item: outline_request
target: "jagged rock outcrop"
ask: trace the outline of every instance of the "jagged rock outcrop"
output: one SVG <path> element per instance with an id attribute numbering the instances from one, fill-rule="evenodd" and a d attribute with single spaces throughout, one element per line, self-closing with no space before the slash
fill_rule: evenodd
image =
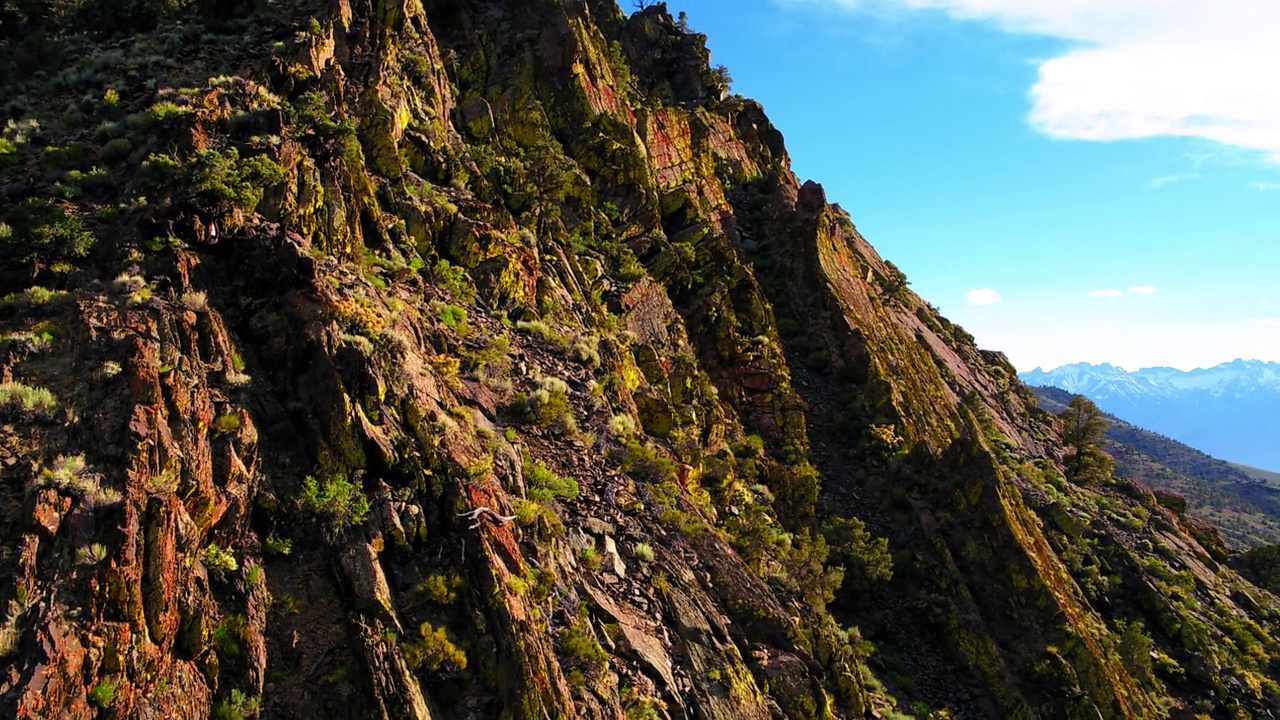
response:
<path id="1" fill-rule="evenodd" d="M 781 136 L 755 102 L 732 96 L 698 36 L 658 5 L 627 16 L 610 0 L 140 3 L 131 24 L 114 4 L 88 1 L 30 11 L 4 4 L 3 59 L 15 95 L 0 149 L 0 415 L 0 567 L 15 583 L 2 589 L 0 712 L 21 717 L 750 718 L 919 717 L 1155 717 L 1172 712 L 1264 717 L 1277 702 L 1276 598 L 1242 580 L 1200 543 L 1213 528 L 1191 528 L 1153 495 L 1123 481 L 1082 488 L 1064 480 L 1058 429 L 1000 354 L 985 352 L 914 294 L 819 188 L 792 175 Z"/>

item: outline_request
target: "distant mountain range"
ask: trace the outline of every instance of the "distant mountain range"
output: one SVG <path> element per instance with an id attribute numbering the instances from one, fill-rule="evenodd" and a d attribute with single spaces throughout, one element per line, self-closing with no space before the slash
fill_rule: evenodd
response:
<path id="1" fill-rule="evenodd" d="M 1138 481 L 1156 490 L 1170 491 L 1187 498 L 1189 512 L 1218 526 L 1229 546 L 1240 549 L 1267 543 L 1280 543 L 1280 488 L 1277 475 L 1225 462 L 1170 438 L 1143 429 L 1109 415 L 1106 450 L 1116 459 L 1116 476 Z M 1056 415 L 1066 408 L 1073 393 L 1053 387 L 1037 387 L 1036 393 L 1042 407 Z"/>
<path id="2" fill-rule="evenodd" d="M 1280 470 L 1280 363 L 1238 360 L 1211 368 L 1186 371 L 1169 368 L 1150 368 L 1131 372 L 1112 365 L 1072 364 L 1048 372 L 1039 368 L 1019 375 L 1029 385 L 1054 387 L 1089 397 L 1107 412 L 1133 424 L 1170 437 L 1224 460 L 1273 471 Z"/>

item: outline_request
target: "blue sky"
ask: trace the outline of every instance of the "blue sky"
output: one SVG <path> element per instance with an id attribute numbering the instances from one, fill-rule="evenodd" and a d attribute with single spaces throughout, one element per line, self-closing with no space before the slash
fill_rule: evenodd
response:
<path id="1" fill-rule="evenodd" d="M 1271 71 L 1280 64 L 1280 15 L 1252 0 L 879 0 L 866 5 L 847 0 L 680 0 L 667 3 L 673 13 L 686 10 L 692 28 L 709 35 L 714 62 L 730 67 L 735 91 L 761 101 L 787 141 L 797 175 L 821 182 L 880 252 L 906 272 L 915 290 L 973 333 L 983 347 L 1005 351 L 1021 371 L 1079 361 L 1191 369 L 1241 357 L 1280 361 L 1280 92 Z"/>

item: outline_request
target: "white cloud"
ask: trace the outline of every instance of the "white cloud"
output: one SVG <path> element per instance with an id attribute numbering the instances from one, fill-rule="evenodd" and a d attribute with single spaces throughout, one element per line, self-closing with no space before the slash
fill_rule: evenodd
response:
<path id="1" fill-rule="evenodd" d="M 1028 120 L 1037 128 L 1054 137 L 1103 141 L 1168 136 L 1197 137 L 1267 154 L 1272 161 L 1280 164 L 1280 84 L 1274 81 L 1274 69 L 1280 65 L 1280 3 L 1267 0 L 931 0 L 783 0 L 832 5 L 843 8 L 939 10 L 956 19 L 991 22 L 1008 31 L 1049 36 L 1074 42 L 1071 49 L 1040 64 L 1038 80 L 1030 92 L 1033 106 Z"/>
<path id="2" fill-rule="evenodd" d="M 1091 297 L 1102 298 L 1111 298 L 1120 297 L 1124 295 L 1123 291 L 1115 289 L 1108 289 L 1104 290 L 1100 290 L 1088 293 Z"/>
<path id="3" fill-rule="evenodd" d="M 1178 174 L 1158 177 L 1151 180 L 1146 186 L 1151 189 L 1158 189 L 1167 185 L 1179 182 L 1197 179 L 1200 177 L 1198 173 L 1186 173 L 1182 174 Z"/>
<path id="4" fill-rule="evenodd" d="M 1129 288 L 1128 292 L 1133 294 L 1148 295 L 1152 295 L 1157 294 L 1158 290 L 1155 286 L 1149 285 L 1145 285 L 1143 286 L 1134 286 Z"/>
<path id="5" fill-rule="evenodd" d="M 1002 302 L 1002 299 L 998 292 L 990 288 L 983 288 L 969 291 L 966 296 L 968 304 L 972 306 L 985 306 L 998 304 Z"/>
<path id="6" fill-rule="evenodd" d="M 1259 182 L 1254 184 L 1254 188 L 1259 191 L 1271 191 L 1280 190 L 1280 183 L 1264 182 Z"/>

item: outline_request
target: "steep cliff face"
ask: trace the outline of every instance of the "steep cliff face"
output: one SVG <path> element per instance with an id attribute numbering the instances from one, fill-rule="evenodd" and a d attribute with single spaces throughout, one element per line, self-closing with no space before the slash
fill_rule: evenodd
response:
<path id="1" fill-rule="evenodd" d="M 1276 600 L 1222 566 L 1213 535 L 1124 481 L 1080 488 L 1063 479 L 1059 431 L 999 354 L 984 352 L 907 287 L 817 186 L 793 177 L 781 137 L 757 103 L 730 95 L 701 38 L 656 6 L 627 17 L 611 0 L 502 1 L 345 0 L 309 3 L 204 3 L 3 5 L 9 122 L 0 149 L 0 284 L 0 566 L 15 582 L 2 588 L 0 709 L 20 717 L 627 717 L 631 718 L 1056 717 L 1262 716 L 1277 704 Z"/>

